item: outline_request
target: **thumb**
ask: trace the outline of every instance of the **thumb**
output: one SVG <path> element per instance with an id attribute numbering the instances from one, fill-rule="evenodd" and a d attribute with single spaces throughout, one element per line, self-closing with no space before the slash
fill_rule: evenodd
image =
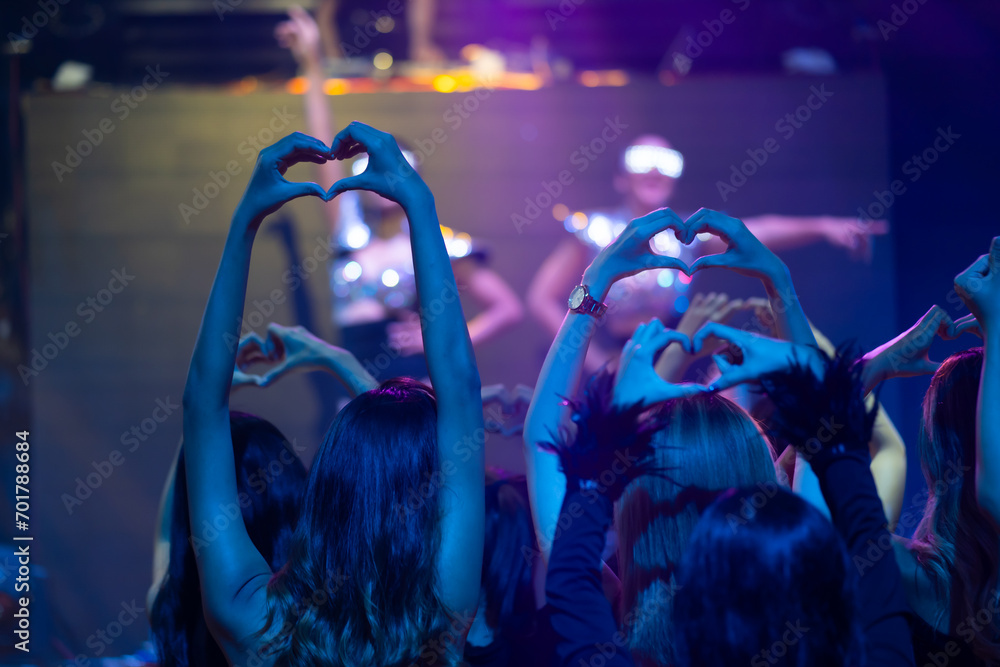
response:
<path id="1" fill-rule="evenodd" d="M 289 368 L 289 364 L 281 364 L 276 366 L 259 377 L 258 385 L 261 387 L 267 387 L 288 372 Z"/>
<path id="2" fill-rule="evenodd" d="M 291 195 L 287 197 L 287 201 L 306 196 L 314 196 L 326 200 L 327 193 L 322 187 L 315 183 L 311 182 L 289 182 Z"/>
<path id="3" fill-rule="evenodd" d="M 335 182 L 325 194 L 327 201 L 346 191 L 357 190 L 370 190 L 372 189 L 366 174 L 364 173 L 354 176 L 346 177 Z"/>
<path id="4" fill-rule="evenodd" d="M 923 359 L 918 362 L 916 366 L 916 370 L 923 374 L 935 374 L 942 364 L 939 362 L 935 362 L 928 359 Z"/>

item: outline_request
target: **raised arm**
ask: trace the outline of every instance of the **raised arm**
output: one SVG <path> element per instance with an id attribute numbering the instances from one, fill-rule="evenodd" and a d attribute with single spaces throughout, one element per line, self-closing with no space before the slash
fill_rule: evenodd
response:
<path id="1" fill-rule="evenodd" d="M 545 359 L 527 415 L 524 431 L 526 470 L 533 518 L 540 548 L 547 563 L 565 491 L 565 479 L 559 471 L 556 457 L 539 445 L 557 438 L 561 429 L 570 427 L 569 411 L 562 401 L 576 395 L 591 340 L 601 321 L 589 314 L 568 310 Z M 677 259 L 653 254 L 648 241 L 657 233 L 667 228 L 683 229 L 683 222 L 670 209 L 662 209 L 631 222 L 617 239 L 603 250 L 585 271 L 582 280 L 593 299 L 603 303 L 612 284 L 622 278 L 650 268 L 687 268 Z"/>
<path id="2" fill-rule="evenodd" d="M 597 658 L 602 657 L 601 664 L 624 666 L 633 664 L 627 650 L 615 651 L 609 656 L 605 647 L 615 645 L 620 636 L 612 609 L 602 590 L 599 564 L 606 529 L 612 522 L 612 506 L 626 487 L 656 461 L 651 442 L 657 426 L 642 419 L 646 410 L 657 403 L 706 391 L 702 386 L 670 384 L 659 377 L 653 367 L 653 360 L 659 350 L 675 342 L 690 351 L 688 336 L 664 328 L 656 319 L 639 326 L 622 351 L 612 389 L 606 370 L 589 384 L 585 397 L 573 403 L 578 429 L 572 444 L 566 441 L 555 443 L 567 479 L 559 532 L 553 547 L 546 585 L 546 596 L 552 610 L 551 624 L 559 639 L 557 654 L 561 665 L 595 664 Z M 624 458 L 634 462 L 624 473 L 618 473 L 615 462 Z M 610 485 L 606 473 L 616 472 Z"/>
<path id="3" fill-rule="evenodd" d="M 977 500 L 981 508 L 1000 524 L 1000 411 L 996 410 L 1000 402 L 1000 237 L 994 237 L 988 254 L 981 256 L 963 272 L 956 277 L 954 283 L 956 290 L 978 322 L 983 335 L 984 358 L 977 407 L 976 469 L 975 474 Z"/>
<path id="4" fill-rule="evenodd" d="M 884 220 L 874 220 L 864 221 L 857 218 L 828 216 L 791 216 L 770 214 L 745 218 L 744 222 L 750 231 L 769 248 L 774 251 L 791 249 L 819 242 L 826 242 L 833 246 L 844 248 L 856 259 L 870 260 L 872 252 L 873 236 L 888 234 L 888 223 Z"/>
<path id="5" fill-rule="evenodd" d="M 280 44 L 290 50 L 307 82 L 304 98 L 307 133 L 325 143 L 333 140 L 334 117 L 324 90 L 325 80 L 322 63 L 321 28 L 308 12 L 299 6 L 293 6 L 288 11 L 289 19 L 276 27 L 275 34 Z M 315 177 L 318 183 L 331 184 L 346 175 L 342 163 L 331 161 L 317 164 Z M 340 206 L 335 204 L 322 207 L 332 239 L 331 245 L 335 247 L 340 230 Z M 320 7 L 318 18 L 335 32 L 336 26 L 334 19 L 335 3 L 325 1 Z M 328 11 L 330 16 L 324 16 L 323 11 Z"/>
<path id="6" fill-rule="evenodd" d="M 355 121 L 337 135 L 332 146 L 335 156 L 345 159 L 365 150 L 370 155 L 366 171 L 335 183 L 332 193 L 355 189 L 370 190 L 400 204 L 408 217 L 417 290 L 421 311 L 421 326 L 429 373 L 437 401 L 438 445 L 443 479 L 440 493 L 442 507 L 441 542 L 437 563 L 440 598 L 460 618 L 470 623 L 478 607 L 484 537 L 485 438 L 479 373 L 458 295 L 456 283 L 438 221 L 432 192 L 403 157 L 393 137 Z"/>
<path id="7" fill-rule="evenodd" d="M 238 641 L 262 627 L 265 620 L 264 588 L 271 569 L 250 540 L 238 508 L 236 475 L 229 416 L 229 395 L 241 325 L 253 239 L 264 218 L 288 200 L 303 196 L 327 197 L 323 189 L 314 183 L 290 183 L 283 178 L 284 170 L 300 161 L 326 161 L 330 151 L 322 142 L 297 132 L 260 151 L 249 185 L 235 211 L 196 341 L 183 396 L 183 432 L 192 539 L 200 577 L 206 617 L 215 638 L 231 657 Z M 236 506 L 235 518 L 225 510 Z"/>

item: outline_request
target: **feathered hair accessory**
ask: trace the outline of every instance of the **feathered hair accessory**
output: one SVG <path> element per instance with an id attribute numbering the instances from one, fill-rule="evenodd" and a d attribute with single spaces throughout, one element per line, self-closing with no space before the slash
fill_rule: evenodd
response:
<path id="1" fill-rule="evenodd" d="M 774 405 L 775 410 L 771 418 L 770 430 L 779 437 L 790 443 L 806 458 L 817 473 L 839 457 L 846 455 L 869 455 L 868 445 L 878 410 L 877 402 L 871 410 L 866 407 L 862 377 L 864 361 L 858 361 L 853 345 L 842 345 L 833 357 L 819 350 L 826 371 L 821 381 L 807 365 L 796 363 L 789 370 L 768 374 L 760 378 L 762 387 Z"/>
<path id="2" fill-rule="evenodd" d="M 656 455 L 652 442 L 654 434 L 665 426 L 666 420 L 665 412 L 644 407 L 641 403 L 622 409 L 612 406 L 614 374 L 605 367 L 588 381 L 581 400 L 565 399 L 563 404 L 569 406 L 573 414 L 572 419 L 576 426 L 575 437 L 566 429 L 561 429 L 558 437 L 552 436 L 553 442 L 538 443 L 542 448 L 558 455 L 561 469 L 566 476 L 568 489 L 587 488 L 595 489 L 613 501 L 618 499 L 630 482 L 643 475 L 659 475 L 665 472 L 655 466 Z"/>

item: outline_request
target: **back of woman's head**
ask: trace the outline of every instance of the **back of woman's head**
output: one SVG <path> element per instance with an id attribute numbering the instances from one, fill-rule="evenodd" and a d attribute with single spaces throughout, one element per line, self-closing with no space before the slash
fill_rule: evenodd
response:
<path id="1" fill-rule="evenodd" d="M 435 592 L 439 513 L 438 494 L 445 478 L 439 469 L 436 430 L 436 404 L 431 390 L 419 382 L 399 377 L 353 399 L 335 418 L 311 467 L 302 516 L 287 566 L 272 582 L 269 593 L 273 604 L 267 642 L 281 665 L 327 664 L 332 665 L 377 664 L 387 667 L 418 661 L 427 638 L 448 632 L 449 619 Z M 438 664 L 448 664 L 447 655 L 435 655 Z"/>
<path id="2" fill-rule="evenodd" d="M 498 480 L 486 487 L 485 538 L 482 577 L 482 587 L 485 600 L 485 618 L 487 625 L 501 636 L 514 640 L 531 632 L 534 628 L 536 605 L 533 583 L 534 556 L 538 553 L 528 501 L 526 481 L 523 477 Z"/>
<path id="3" fill-rule="evenodd" d="M 273 570 L 280 568 L 288 557 L 293 535 L 298 521 L 307 473 L 303 464 L 279 430 L 270 422 L 245 413 L 230 412 L 230 420 L 237 481 L 238 503 L 250 538 Z M 170 514 L 170 551 L 168 569 L 150 613 L 151 623 L 162 666 L 225 665 L 225 658 L 208 631 L 204 618 L 194 548 L 201 545 L 198 538 L 192 544 L 186 486 L 186 467 L 182 448 L 176 465 L 172 506 L 166 509 Z"/>
<path id="4" fill-rule="evenodd" d="M 758 485 L 763 493 L 776 490 L 774 466 L 769 446 L 748 414 L 736 404 L 715 393 L 668 401 L 662 407 L 666 425 L 655 436 L 656 465 L 664 474 L 642 476 L 627 487 L 616 507 L 615 526 L 618 532 L 620 573 L 622 584 L 623 623 L 632 652 L 636 657 L 660 665 L 671 664 L 673 657 L 670 612 L 675 585 L 673 572 L 701 512 L 712 502 L 719 491 L 733 487 Z"/>
<path id="5" fill-rule="evenodd" d="M 748 664 L 831 667 L 859 664 L 860 630 L 856 620 L 854 578 L 844 546 L 830 521 L 803 499 L 779 487 L 769 494 L 754 486 L 724 492 L 705 512 L 691 535 L 678 571 L 678 586 L 673 609 L 677 667 L 725 667 Z"/>
<path id="6" fill-rule="evenodd" d="M 977 403 L 983 362 L 983 348 L 977 347 L 954 354 L 945 360 L 934 375 L 924 399 L 919 441 L 921 464 L 927 486 L 927 501 L 922 519 L 916 530 L 911 544 L 921 564 L 935 585 L 937 618 L 927 620 L 936 626 L 942 618 L 950 618 L 951 631 L 982 609 L 996 609 L 997 574 L 1000 563 L 1000 532 L 990 517 L 979 507 L 975 488 Z M 989 623 L 975 622 L 970 625 L 983 628 L 973 634 L 972 649 L 979 658 L 987 662 L 1000 662 L 1000 617 L 994 614 Z"/>

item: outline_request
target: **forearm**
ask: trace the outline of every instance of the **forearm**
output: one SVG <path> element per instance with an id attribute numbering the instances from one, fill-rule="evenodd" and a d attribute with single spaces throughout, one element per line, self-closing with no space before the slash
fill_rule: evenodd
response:
<path id="1" fill-rule="evenodd" d="M 763 281 L 771 309 L 775 317 L 778 337 L 797 344 L 816 345 L 816 340 L 799 300 L 787 268 L 782 262 Z"/>
<path id="2" fill-rule="evenodd" d="M 662 352 L 655 365 L 655 370 L 660 377 L 669 382 L 674 383 L 680 383 L 691 363 L 693 357 L 677 346 L 671 346 Z"/>
<path id="3" fill-rule="evenodd" d="M 976 486 L 977 498 L 981 508 L 990 514 L 1000 524 L 1000 412 L 996 409 L 1000 402 L 1000 331 L 995 327 L 988 329 L 984 326 L 984 356 L 977 407 L 976 478 Z"/>
<path id="4" fill-rule="evenodd" d="M 558 332 L 562 324 L 566 309 L 566 294 L 560 298 L 539 287 L 532 285 L 529 289 L 527 300 L 528 307 L 531 313 L 542 326 L 547 334 L 553 336 Z"/>
<path id="5" fill-rule="evenodd" d="M 344 57 L 343 50 L 341 46 L 338 27 L 336 22 L 337 0 L 322 0 L 317 10 L 316 20 L 318 25 L 326 57 L 331 59 Z"/>
<path id="6" fill-rule="evenodd" d="M 557 455 L 542 449 L 539 444 L 559 437 L 561 426 L 569 421 L 569 409 L 561 404 L 565 398 L 575 396 L 583 373 L 586 356 L 597 322 L 592 316 L 568 311 L 545 359 L 526 416 L 524 428 L 526 471 L 533 518 L 540 549 L 546 562 L 550 553 L 565 489 L 565 478 L 559 468 Z"/>
<path id="7" fill-rule="evenodd" d="M 467 391 L 473 388 L 478 396 L 481 388 L 477 365 L 450 260 L 441 234 L 433 196 L 427 187 L 423 185 L 418 195 L 411 198 L 404 208 L 410 224 L 411 244 L 418 300 L 420 304 L 422 334 L 431 382 L 437 392 L 453 388 L 467 398 Z"/>
<path id="8" fill-rule="evenodd" d="M 410 5 L 408 18 L 409 36 L 411 43 L 411 49 L 430 46 L 433 42 L 431 37 L 436 8 L 436 0 L 409 0 Z"/>
<path id="9" fill-rule="evenodd" d="M 501 308 L 492 308 L 479 314 L 467 323 L 470 339 L 473 345 L 479 345 L 493 338 L 518 322 L 521 318 L 520 311 Z"/>
<path id="10" fill-rule="evenodd" d="M 773 251 L 787 250 L 827 240 L 828 236 L 827 230 L 831 220 L 827 217 L 798 217 L 775 215 L 762 215 L 744 219 L 747 228 L 763 243 Z"/>
<path id="11" fill-rule="evenodd" d="M 524 310 L 520 299 L 510 286 L 493 270 L 483 267 L 475 267 L 463 281 L 469 289 L 472 297 L 485 307 L 482 311 L 468 322 L 468 328 L 471 340 L 474 346 L 493 338 L 522 320 Z"/>
<path id="12" fill-rule="evenodd" d="M 203 317 L 196 342 L 185 387 L 184 408 L 187 413 L 225 412 L 228 419 L 229 394 L 242 322 L 251 253 L 255 231 L 249 221 L 237 211 L 233 219 Z"/>
<path id="13" fill-rule="evenodd" d="M 338 350 L 334 353 L 331 349 L 330 354 L 325 355 L 320 361 L 322 368 L 332 374 L 347 388 L 349 395 L 353 398 L 378 386 L 378 382 L 353 355 L 344 353 Z"/>

